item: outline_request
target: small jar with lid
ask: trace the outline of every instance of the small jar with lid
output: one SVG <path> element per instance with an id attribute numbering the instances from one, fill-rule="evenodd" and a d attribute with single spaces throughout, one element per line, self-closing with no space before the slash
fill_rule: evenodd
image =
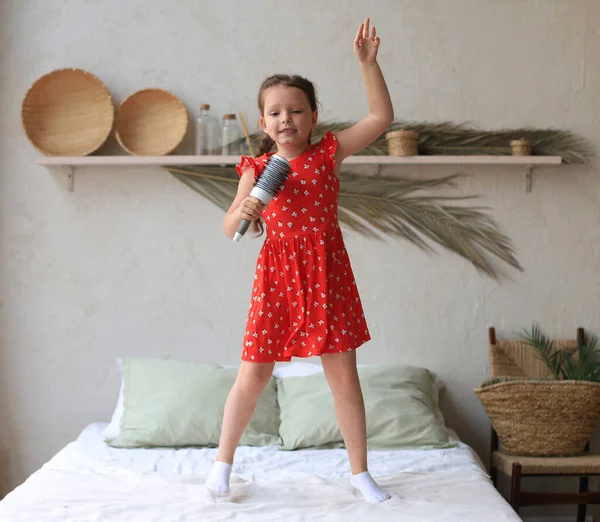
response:
<path id="1" fill-rule="evenodd" d="M 196 120 L 196 155 L 219 155 L 221 152 L 221 129 L 218 120 L 211 113 L 209 104 L 202 104 L 200 108 L 200 115 Z"/>
<path id="2" fill-rule="evenodd" d="M 242 133 L 235 114 L 231 113 L 223 115 L 223 121 L 221 131 L 221 155 L 240 155 L 242 152 Z"/>

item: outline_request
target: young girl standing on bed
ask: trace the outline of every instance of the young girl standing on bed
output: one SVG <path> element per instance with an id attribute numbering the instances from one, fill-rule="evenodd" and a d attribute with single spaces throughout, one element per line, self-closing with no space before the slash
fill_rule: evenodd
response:
<path id="1" fill-rule="evenodd" d="M 369 145 L 385 131 L 393 120 L 393 108 L 385 81 L 376 59 L 380 41 L 368 18 L 360 26 L 354 42 L 354 50 L 364 75 L 370 112 L 366 117 L 351 127 L 335 133 L 327 132 L 318 144 L 310 144 L 311 133 L 317 123 L 317 101 L 312 83 L 299 76 L 275 75 L 264 80 L 259 93 L 260 122 L 266 136 L 257 158 L 243 157 L 237 168 L 240 179 L 237 194 L 224 219 L 224 233 L 232 239 L 241 219 L 253 220 L 254 228 L 261 228 L 259 217 L 267 225 L 266 238 L 258 258 L 239 374 L 226 402 L 218 455 L 205 485 L 215 494 L 229 493 L 229 480 L 236 447 L 272 374 L 275 361 L 290 361 L 292 357 L 321 356 L 323 369 L 333 395 L 337 420 L 347 449 L 352 473 L 352 483 L 370 503 L 388 499 L 389 495 L 380 489 L 367 470 L 366 425 L 364 403 L 357 370 L 355 350 L 370 338 L 349 260 L 338 223 L 337 212 L 340 164 L 345 158 Z M 291 169 L 284 187 L 266 207 L 249 193 L 268 160 L 274 144 L 278 153 L 289 161 Z"/>

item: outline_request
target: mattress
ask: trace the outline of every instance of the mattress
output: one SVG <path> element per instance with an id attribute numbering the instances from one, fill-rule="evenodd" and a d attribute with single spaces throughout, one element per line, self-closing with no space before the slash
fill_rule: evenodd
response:
<path id="1" fill-rule="evenodd" d="M 449 449 L 377 451 L 369 451 L 369 469 L 378 482 L 393 497 L 382 504 L 368 504 L 351 486 L 346 451 L 339 449 L 284 451 L 275 446 L 238 448 L 231 483 L 231 496 L 216 499 L 202 487 L 217 451 L 213 448 L 153 449 L 115 449 L 104 443 L 102 434 L 107 424 L 95 423 L 86 427 L 76 440 L 66 446 L 0 503 L 0 521 L 120 521 L 169 522 L 196 521 L 209 522 L 227 520 L 262 521 L 290 520 L 295 521 L 393 521 L 520 521 L 519 517 L 497 492 L 473 450 L 463 442 Z"/>

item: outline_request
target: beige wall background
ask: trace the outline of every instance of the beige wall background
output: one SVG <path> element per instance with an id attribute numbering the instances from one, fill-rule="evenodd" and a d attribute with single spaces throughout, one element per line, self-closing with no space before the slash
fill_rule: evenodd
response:
<path id="1" fill-rule="evenodd" d="M 369 14 L 382 40 L 380 59 L 399 119 L 478 123 L 482 128 L 527 127 L 570 129 L 599 145 L 600 113 L 600 5 L 593 0 L 455 0 L 305 1 L 79 0 L 7 0 L 0 3 L 0 349 L 0 481 L 5 491 L 21 482 L 92 421 L 109 421 L 118 391 L 116 356 L 138 355 L 232 364 L 238 361 L 255 260 L 261 241 L 230 242 L 221 234 L 221 211 L 158 168 L 97 168 L 77 171 L 75 193 L 68 192 L 65 174 L 35 165 L 40 155 L 27 141 L 20 126 L 20 102 L 30 84 L 45 72 L 61 67 L 81 67 L 101 77 L 118 103 L 138 89 L 155 86 L 177 93 L 195 118 L 201 103 L 210 103 L 217 116 L 242 109 L 256 121 L 255 97 L 262 78 L 277 71 L 308 75 L 318 85 L 323 120 L 357 120 L 367 113 L 365 88 L 351 47 L 358 23 Z M 427 366 L 439 374 L 447 386 L 443 405 L 449 424 L 485 458 L 489 421 L 471 390 L 487 375 L 487 327 L 495 324 L 501 337 L 538 321 L 550 335 L 572 336 L 579 325 L 600 334 L 600 179 L 597 162 L 593 167 L 546 168 L 535 171 L 533 193 L 525 193 L 524 169 L 508 167 L 392 167 L 384 173 L 413 177 L 439 176 L 460 170 L 471 175 L 460 181 L 456 194 L 480 194 L 502 229 L 512 240 L 525 270 L 503 284 L 482 277 L 463 259 L 445 252 L 430 257 L 404 241 L 375 242 L 347 231 L 346 239 L 374 341 L 359 350 L 360 363 L 402 362 Z M 121 153 L 113 139 L 102 152 Z"/>

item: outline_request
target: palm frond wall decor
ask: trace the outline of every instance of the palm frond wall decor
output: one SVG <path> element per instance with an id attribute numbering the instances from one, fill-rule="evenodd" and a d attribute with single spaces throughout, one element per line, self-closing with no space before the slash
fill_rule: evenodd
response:
<path id="1" fill-rule="evenodd" d="M 505 275 L 496 262 L 501 261 L 517 269 L 522 269 L 514 253 L 509 239 L 501 233 L 484 207 L 467 207 L 449 203 L 472 198 L 461 196 L 432 196 L 421 192 L 431 189 L 454 186 L 456 175 L 426 180 L 416 180 L 382 177 L 372 178 L 370 183 L 364 182 L 370 178 L 351 173 L 343 172 L 339 200 L 339 220 L 341 224 L 362 235 L 380 240 L 387 236 L 403 238 L 425 251 L 434 251 L 430 243 L 435 243 L 467 259 L 481 272 L 493 278 Z M 235 196 L 239 179 L 233 167 L 180 166 L 176 167 L 164 167 L 177 179 L 206 198 L 224 211 L 228 209 Z"/>
<path id="2" fill-rule="evenodd" d="M 458 201 L 474 199 L 475 196 L 438 196 L 427 194 L 428 190 L 442 189 L 455 186 L 456 175 L 426 180 L 381 177 L 371 178 L 344 171 L 341 177 L 341 189 L 339 197 L 339 221 L 350 229 L 371 238 L 382 239 L 387 236 L 405 239 L 424 251 L 432 252 L 434 243 L 467 259 L 477 270 L 494 279 L 506 275 L 502 267 L 507 265 L 518 270 L 522 268 L 516 257 L 509 239 L 501 233 L 486 207 L 457 205 Z M 568 131 L 526 128 L 485 131 L 463 124 L 395 121 L 387 131 L 400 129 L 413 130 L 419 133 L 419 155 L 511 155 L 510 140 L 525 138 L 532 143 L 532 155 L 546 155 L 561 156 L 565 164 L 588 164 L 594 155 L 594 148 L 588 141 Z M 228 209 L 236 194 L 238 177 L 233 167 L 180 166 L 166 168 L 174 177 L 224 210 Z M 335 131 L 351 126 L 350 122 L 320 123 L 313 132 L 312 141 L 318 141 L 326 131 Z M 365 155 L 387 155 L 388 151 L 384 133 L 380 138 L 359 153 Z M 259 132 L 248 137 L 256 150 L 263 135 Z"/>

